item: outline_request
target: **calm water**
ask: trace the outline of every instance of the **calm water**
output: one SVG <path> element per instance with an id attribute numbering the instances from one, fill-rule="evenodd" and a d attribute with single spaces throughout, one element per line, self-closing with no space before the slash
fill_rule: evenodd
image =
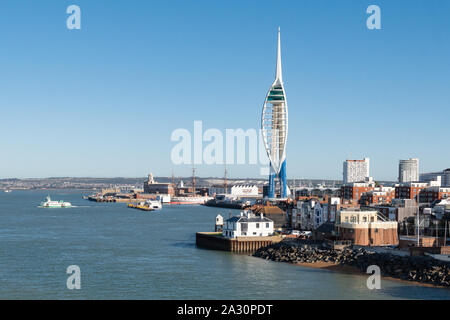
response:
<path id="1" fill-rule="evenodd" d="M 195 248 L 195 231 L 212 231 L 215 217 L 220 211 L 224 215 L 229 210 L 197 206 L 166 206 L 159 213 L 148 213 L 126 208 L 125 204 L 94 203 L 82 199 L 79 191 L 14 191 L 10 194 L 0 193 L 0 299 L 337 299 L 450 299 L 450 289 L 428 288 L 383 280 L 381 290 L 368 290 L 365 284 L 367 277 L 358 275 L 348 275 L 267 261 L 249 256 Z M 70 265 L 78 265 L 81 269 L 81 290 L 67 290 L 66 285 L 66 268 Z M 68 209 L 43 209 L 37 207 L 48 193 L 55 200 L 66 200 L 79 207 Z"/>

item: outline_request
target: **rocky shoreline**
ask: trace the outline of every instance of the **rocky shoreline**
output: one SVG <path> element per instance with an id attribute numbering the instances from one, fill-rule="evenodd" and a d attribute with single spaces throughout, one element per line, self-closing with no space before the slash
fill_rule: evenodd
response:
<path id="1" fill-rule="evenodd" d="M 289 242 L 282 242 L 258 249 L 252 256 L 274 261 L 303 264 L 312 264 L 321 262 L 330 263 L 343 266 L 351 266 L 365 274 L 369 265 L 376 265 L 380 267 L 382 276 L 409 281 L 414 281 L 419 283 L 445 287 L 450 287 L 450 263 L 437 260 L 430 257 L 425 257 L 399 256 L 394 254 L 374 252 L 363 248 L 355 249 L 334 250 L 315 245 Z"/>

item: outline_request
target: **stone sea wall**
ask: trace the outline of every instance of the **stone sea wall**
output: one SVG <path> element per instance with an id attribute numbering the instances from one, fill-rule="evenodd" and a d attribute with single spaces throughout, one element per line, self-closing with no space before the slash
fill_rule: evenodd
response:
<path id="1" fill-rule="evenodd" d="M 450 263 L 437 260 L 430 257 L 420 257 L 402 256 L 386 253 L 377 253 L 363 248 L 338 250 L 328 249 L 313 245 L 307 244 L 300 244 L 286 242 L 282 242 L 258 249 L 253 255 L 267 260 L 294 263 L 305 263 L 328 262 L 343 265 L 352 266 L 366 274 L 367 267 L 371 265 L 376 265 L 380 267 L 382 275 L 409 281 L 413 281 L 447 287 L 450 287 Z"/>

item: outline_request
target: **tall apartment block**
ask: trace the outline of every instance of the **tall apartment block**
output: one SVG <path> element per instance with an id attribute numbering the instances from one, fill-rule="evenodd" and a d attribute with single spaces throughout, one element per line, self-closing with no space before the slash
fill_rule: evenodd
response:
<path id="1" fill-rule="evenodd" d="M 343 164 L 343 183 L 361 182 L 366 180 L 370 176 L 369 172 L 370 164 L 370 158 L 365 158 L 362 160 L 346 160 Z"/>
<path id="2" fill-rule="evenodd" d="M 419 180 L 419 159 L 415 158 L 411 158 L 411 159 L 404 160 L 400 160 L 399 163 L 399 174 L 398 179 L 400 183 L 411 182 L 418 182 Z"/>

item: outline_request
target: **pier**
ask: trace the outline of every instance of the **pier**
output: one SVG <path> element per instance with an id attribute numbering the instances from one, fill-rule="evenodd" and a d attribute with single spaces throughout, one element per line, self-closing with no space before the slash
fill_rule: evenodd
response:
<path id="1" fill-rule="evenodd" d="M 222 233 L 212 232 L 196 232 L 196 245 L 203 248 L 217 250 L 228 251 L 238 253 L 252 253 L 261 248 L 281 241 L 283 237 L 279 236 L 257 237 L 238 237 L 234 239 L 228 238 L 223 236 Z"/>

